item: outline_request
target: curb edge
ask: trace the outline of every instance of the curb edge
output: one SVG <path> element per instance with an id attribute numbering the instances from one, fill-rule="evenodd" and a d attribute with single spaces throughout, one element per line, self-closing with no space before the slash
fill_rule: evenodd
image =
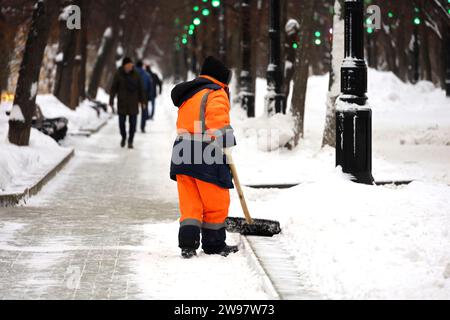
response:
<path id="1" fill-rule="evenodd" d="M 60 161 L 41 178 L 40 180 L 30 187 L 25 189 L 24 191 L 20 193 L 0 195 L 0 208 L 11 207 L 17 206 L 22 202 L 27 201 L 30 197 L 34 196 L 49 182 L 56 176 L 75 155 L 75 149 L 71 148 L 69 152 L 64 157 L 61 161 Z"/>
<path id="2" fill-rule="evenodd" d="M 277 290 L 272 280 L 262 265 L 256 253 L 251 244 L 245 236 L 240 235 L 240 241 L 243 246 L 245 251 L 248 253 L 247 257 L 251 267 L 257 274 L 261 278 L 264 291 L 268 294 L 270 299 L 275 300 L 282 300 L 280 293 Z"/>

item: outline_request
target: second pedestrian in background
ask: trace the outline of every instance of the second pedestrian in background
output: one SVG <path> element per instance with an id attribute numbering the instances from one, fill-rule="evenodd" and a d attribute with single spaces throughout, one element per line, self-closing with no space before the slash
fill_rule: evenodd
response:
<path id="1" fill-rule="evenodd" d="M 140 75 L 144 85 L 144 89 L 146 97 L 146 102 L 144 108 L 142 109 L 141 122 L 141 129 L 142 133 L 145 133 L 146 125 L 146 123 L 149 118 L 149 111 L 148 107 L 149 105 L 149 101 L 151 101 L 151 96 L 153 95 L 152 91 L 154 86 L 152 77 L 144 70 L 144 65 L 142 61 L 138 61 L 136 65 L 137 70 Z"/>
<path id="2" fill-rule="evenodd" d="M 158 87 L 159 89 L 159 95 L 161 95 L 162 91 L 162 82 L 158 75 L 152 72 L 151 67 L 148 65 L 146 68 L 147 73 L 149 74 L 152 79 L 152 88 L 150 98 L 151 105 L 151 109 L 149 111 L 149 119 L 152 120 L 154 119 L 156 104 L 156 98 L 158 94 Z"/>

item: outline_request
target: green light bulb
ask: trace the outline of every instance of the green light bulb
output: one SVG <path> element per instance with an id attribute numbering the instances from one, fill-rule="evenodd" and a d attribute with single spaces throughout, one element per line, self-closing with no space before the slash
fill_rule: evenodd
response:
<path id="1" fill-rule="evenodd" d="M 321 36 L 321 32 L 320 31 L 316 31 L 315 33 L 315 37 L 320 37 Z"/>
<path id="2" fill-rule="evenodd" d="M 416 17 L 413 22 L 414 22 L 415 25 L 420 25 L 421 23 L 421 19 L 417 17 Z"/>
<path id="3" fill-rule="evenodd" d="M 212 6 L 215 8 L 219 7 L 221 4 L 220 0 L 213 0 L 212 2 Z"/>
<path id="4" fill-rule="evenodd" d="M 205 16 L 209 16 L 210 12 L 210 10 L 208 9 L 203 9 L 202 11 L 202 15 Z"/>
<path id="5" fill-rule="evenodd" d="M 193 23 L 195 26 L 199 26 L 201 23 L 201 19 L 197 17 L 197 19 L 196 17 L 193 21 Z"/>

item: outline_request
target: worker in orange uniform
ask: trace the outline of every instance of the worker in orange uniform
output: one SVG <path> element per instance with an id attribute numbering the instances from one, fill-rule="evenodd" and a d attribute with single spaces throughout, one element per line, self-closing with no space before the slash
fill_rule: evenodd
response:
<path id="1" fill-rule="evenodd" d="M 230 101 L 228 85 L 231 79 L 232 73 L 222 62 L 213 57 L 209 57 L 205 60 L 200 76 L 194 80 L 177 85 L 172 92 L 172 100 L 179 109 L 178 113 L 177 130 L 178 135 L 174 146 L 171 167 L 171 179 L 177 181 L 181 214 L 179 236 L 179 246 L 182 251 L 182 257 L 188 259 L 197 255 L 196 251 L 200 246 L 200 234 L 203 251 L 209 255 L 215 254 L 227 256 L 238 251 L 238 246 L 227 246 L 225 223 L 229 211 L 230 197 L 229 189 L 234 188 L 231 173 L 224 154 L 222 150 L 236 145 L 233 129 L 230 125 Z"/>

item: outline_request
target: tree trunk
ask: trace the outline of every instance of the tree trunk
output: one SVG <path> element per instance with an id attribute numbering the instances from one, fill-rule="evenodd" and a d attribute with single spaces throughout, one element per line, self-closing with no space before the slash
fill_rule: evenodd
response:
<path id="1" fill-rule="evenodd" d="M 88 34 L 87 29 L 88 31 L 87 23 L 89 19 L 88 16 L 90 12 L 90 6 L 91 2 L 88 0 L 82 0 L 82 12 L 85 14 L 82 14 L 82 26 L 84 26 L 81 31 L 80 48 L 81 61 L 78 79 L 79 87 L 79 97 L 83 100 L 87 98 L 86 87 L 87 65 L 87 60 L 88 54 L 87 50 L 88 44 Z"/>
<path id="2" fill-rule="evenodd" d="M 326 103 L 327 107 L 326 120 L 322 144 L 322 147 L 328 146 L 335 147 L 336 143 L 336 101 L 341 92 L 341 75 L 340 71 L 342 63 L 344 59 L 344 33 L 345 29 L 344 16 L 344 0 L 335 0 L 335 12 L 333 22 L 333 35 L 332 50 L 331 54 L 332 58 L 329 83 L 329 90 Z"/>
<path id="3" fill-rule="evenodd" d="M 105 67 L 110 59 L 115 53 L 115 49 L 118 37 L 118 23 L 120 16 L 120 0 L 113 0 L 111 5 L 109 14 L 114 14 L 113 25 L 106 28 L 102 39 L 94 66 L 90 79 L 88 91 L 88 97 L 92 99 L 96 98 Z"/>
<path id="4" fill-rule="evenodd" d="M 313 23 L 314 1 L 303 1 L 300 17 L 300 43 L 296 61 L 298 64 L 294 77 L 294 84 L 292 104 L 292 113 L 295 122 L 294 129 L 295 134 L 294 139 L 294 145 L 297 146 L 301 138 L 304 138 L 304 127 L 305 105 L 310 63 L 311 47 L 313 28 Z"/>
<path id="5" fill-rule="evenodd" d="M 396 37 L 398 45 L 398 52 L 397 52 L 399 63 L 398 72 L 397 76 L 404 82 L 408 81 L 408 44 L 406 40 L 406 36 L 404 31 L 402 29 L 401 32 L 397 31 L 396 32 Z"/>
<path id="6" fill-rule="evenodd" d="M 100 46 L 90 79 L 88 91 L 88 97 L 92 99 L 96 98 L 98 90 L 103 73 L 105 67 L 107 63 L 107 61 L 110 57 L 114 48 L 115 36 L 115 27 L 108 27 L 105 31 L 103 35 L 102 41 Z"/>
<path id="7" fill-rule="evenodd" d="M 79 104 L 85 82 L 81 83 L 83 64 L 86 48 L 83 49 L 83 37 L 86 36 L 85 31 L 86 27 L 82 27 L 81 30 L 74 29 L 70 30 L 67 26 L 67 17 L 61 15 L 59 20 L 60 22 L 60 35 L 56 77 L 54 92 L 55 96 L 73 111 Z M 86 7 L 87 0 L 72 0 L 69 5 L 74 5 L 81 8 L 82 17 L 88 11 Z M 63 10 L 67 10 L 66 6 Z"/>
<path id="8" fill-rule="evenodd" d="M 13 110 L 10 117 L 8 138 L 10 142 L 19 146 L 27 146 L 29 142 L 32 120 L 36 107 L 35 103 L 39 79 L 39 75 L 44 53 L 48 38 L 50 29 L 56 15 L 59 5 L 59 0 L 38 0 L 36 3 L 25 49 L 20 69 Z"/>
<path id="9" fill-rule="evenodd" d="M 262 19 L 263 11 L 263 7 L 264 5 L 262 0 L 256 0 L 258 1 L 253 1 L 252 5 L 253 9 L 252 12 L 256 12 L 255 17 L 256 21 L 253 22 L 251 28 L 252 32 L 251 55 L 252 62 L 251 67 L 251 77 L 252 81 L 251 86 L 252 89 L 251 92 L 256 93 L 256 81 L 258 77 L 257 71 L 261 50 L 260 46 L 262 41 L 261 38 L 261 34 L 264 29 L 260 27 Z"/>
<path id="10" fill-rule="evenodd" d="M 421 36 L 422 42 L 421 40 L 422 45 L 421 45 L 423 64 L 424 71 L 423 72 L 423 79 L 431 82 L 432 80 L 432 70 L 430 58 L 429 45 L 429 37 L 428 30 L 426 26 L 421 26 Z"/>
<path id="11" fill-rule="evenodd" d="M 252 76 L 252 67 L 254 63 L 252 60 L 252 54 L 251 11 L 251 0 L 243 0 L 241 4 L 241 17 L 242 21 L 241 48 L 242 66 L 239 79 L 240 87 L 240 96 L 241 106 L 247 113 L 247 117 L 255 117 L 255 92 L 253 88 L 255 79 Z"/>

